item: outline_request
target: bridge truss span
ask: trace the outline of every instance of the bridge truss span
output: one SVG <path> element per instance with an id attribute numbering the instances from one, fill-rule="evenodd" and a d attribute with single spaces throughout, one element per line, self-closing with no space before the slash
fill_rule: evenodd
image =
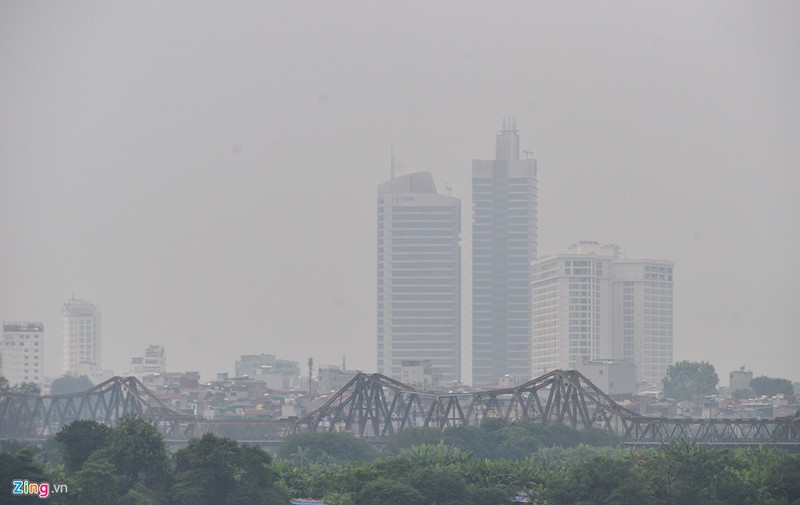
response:
<path id="1" fill-rule="evenodd" d="M 0 439 L 42 439 L 53 435 L 72 421 L 88 419 L 114 426 L 125 415 L 138 415 L 155 423 L 167 441 L 181 443 L 208 433 L 248 442 L 276 443 L 288 434 L 300 432 L 350 432 L 357 436 L 377 440 L 386 440 L 408 428 L 427 427 L 441 430 L 451 427 L 478 425 L 486 419 L 500 419 L 507 422 L 523 421 L 567 425 L 579 429 L 593 428 L 616 433 L 628 444 L 657 444 L 686 439 L 698 443 L 732 445 L 768 444 L 800 446 L 800 417 L 769 419 L 674 419 L 646 417 L 621 406 L 577 371 L 556 370 L 516 387 L 473 392 L 434 392 L 420 390 L 379 374 L 358 374 L 319 408 L 298 419 L 258 420 L 230 419 L 205 419 L 180 414 L 168 407 L 134 377 L 112 378 L 82 393 L 53 396 L 33 396 L 0 391 Z"/>
<path id="2" fill-rule="evenodd" d="M 568 425 L 578 429 L 594 428 L 618 434 L 626 444 L 659 444 L 676 440 L 737 445 L 758 444 L 800 444 L 800 418 L 766 419 L 668 419 L 643 416 L 618 404 L 579 372 L 556 370 L 516 387 L 466 393 L 439 393 L 419 390 L 379 374 L 359 374 L 322 406 L 296 422 L 292 431 L 345 431 L 366 438 L 385 438 L 411 427 L 443 428 L 479 424 L 486 419 L 497 418 L 508 422 L 523 421 Z"/>

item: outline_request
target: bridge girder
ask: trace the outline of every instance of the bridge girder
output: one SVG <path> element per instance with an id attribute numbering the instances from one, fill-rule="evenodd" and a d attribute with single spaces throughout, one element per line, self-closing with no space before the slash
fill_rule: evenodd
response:
<path id="1" fill-rule="evenodd" d="M 800 444 L 800 417 L 763 420 L 741 419 L 674 419 L 646 417 L 622 407 L 579 372 L 556 370 L 516 387 L 466 393 L 439 393 L 418 390 L 380 374 L 358 374 L 322 406 L 297 421 L 292 428 L 293 432 L 343 431 L 370 438 L 389 437 L 409 427 L 430 427 L 440 429 L 456 426 L 479 425 L 484 419 L 497 418 L 506 421 L 532 421 L 547 424 L 564 424 L 580 429 L 594 428 L 616 433 L 627 443 L 664 443 L 678 439 L 702 443 L 758 444 Z"/>
<path id="2" fill-rule="evenodd" d="M 88 419 L 112 425 L 125 415 L 136 415 L 153 421 L 168 441 L 180 442 L 209 433 L 244 441 L 276 441 L 294 432 L 345 431 L 361 437 L 385 440 L 410 427 L 430 427 L 438 429 L 479 424 L 485 419 L 496 418 L 506 421 L 532 421 L 547 424 L 564 424 L 580 429 L 595 428 L 616 433 L 627 443 L 664 443 L 678 439 L 717 444 L 800 444 L 800 418 L 762 419 L 673 419 L 645 417 L 621 406 L 577 371 L 556 370 L 516 387 L 466 393 L 438 393 L 419 390 L 380 374 L 358 374 L 319 408 L 298 420 L 208 420 L 180 414 L 169 408 L 134 377 L 110 379 L 82 393 L 53 396 L 33 396 L 5 392 L 0 394 L 0 438 L 41 439 L 54 435 L 63 426 L 75 420 Z"/>

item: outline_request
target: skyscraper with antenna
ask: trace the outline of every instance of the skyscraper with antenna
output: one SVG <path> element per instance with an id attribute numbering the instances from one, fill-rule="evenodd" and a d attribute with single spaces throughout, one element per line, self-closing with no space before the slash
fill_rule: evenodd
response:
<path id="1" fill-rule="evenodd" d="M 526 160 L 519 159 L 519 136 L 515 119 L 505 119 L 496 139 L 496 152 L 494 160 L 473 160 L 472 169 L 473 222 L 472 245 L 473 282 L 472 324 L 473 330 L 472 359 L 473 385 L 480 386 L 495 384 L 507 374 L 520 381 L 531 379 L 532 361 L 531 263 L 537 258 L 537 169 L 536 160 L 526 154 Z"/>

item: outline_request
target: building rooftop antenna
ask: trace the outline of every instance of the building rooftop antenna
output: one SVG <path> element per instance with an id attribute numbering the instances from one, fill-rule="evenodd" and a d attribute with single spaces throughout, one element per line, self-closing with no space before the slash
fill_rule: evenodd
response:
<path id="1" fill-rule="evenodd" d="M 391 186 L 391 192 L 394 193 L 395 166 L 395 153 L 394 144 L 391 144 L 391 166 L 390 170 L 391 170 L 390 174 Z"/>

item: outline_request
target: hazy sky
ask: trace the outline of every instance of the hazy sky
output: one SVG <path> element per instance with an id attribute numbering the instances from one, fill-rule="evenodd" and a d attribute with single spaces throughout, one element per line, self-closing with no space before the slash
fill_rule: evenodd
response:
<path id="1" fill-rule="evenodd" d="M 374 371 L 376 363 L 376 185 L 388 178 L 390 145 L 395 143 L 400 173 L 431 170 L 441 191 L 446 182 L 463 201 L 464 299 L 464 379 L 470 381 L 470 160 L 493 158 L 495 135 L 504 116 L 516 116 L 523 148 L 535 151 L 539 169 L 539 256 L 560 253 L 578 239 L 620 244 L 631 258 L 665 258 L 675 261 L 675 359 L 710 360 L 727 386 L 727 372 L 744 364 L 755 373 L 800 380 L 800 196 L 800 3 L 795 1 L 579 2 L 265 2 L 141 1 L 137 2 L 4 0 L 0 2 L 0 319 L 44 321 L 48 375 L 60 375 L 61 307 L 72 294 L 100 305 L 103 314 L 104 364 L 119 373 L 151 342 L 166 344 L 169 370 L 231 371 L 238 355 L 264 352 L 295 360 L 339 364 L 344 353 L 349 366 Z"/>

